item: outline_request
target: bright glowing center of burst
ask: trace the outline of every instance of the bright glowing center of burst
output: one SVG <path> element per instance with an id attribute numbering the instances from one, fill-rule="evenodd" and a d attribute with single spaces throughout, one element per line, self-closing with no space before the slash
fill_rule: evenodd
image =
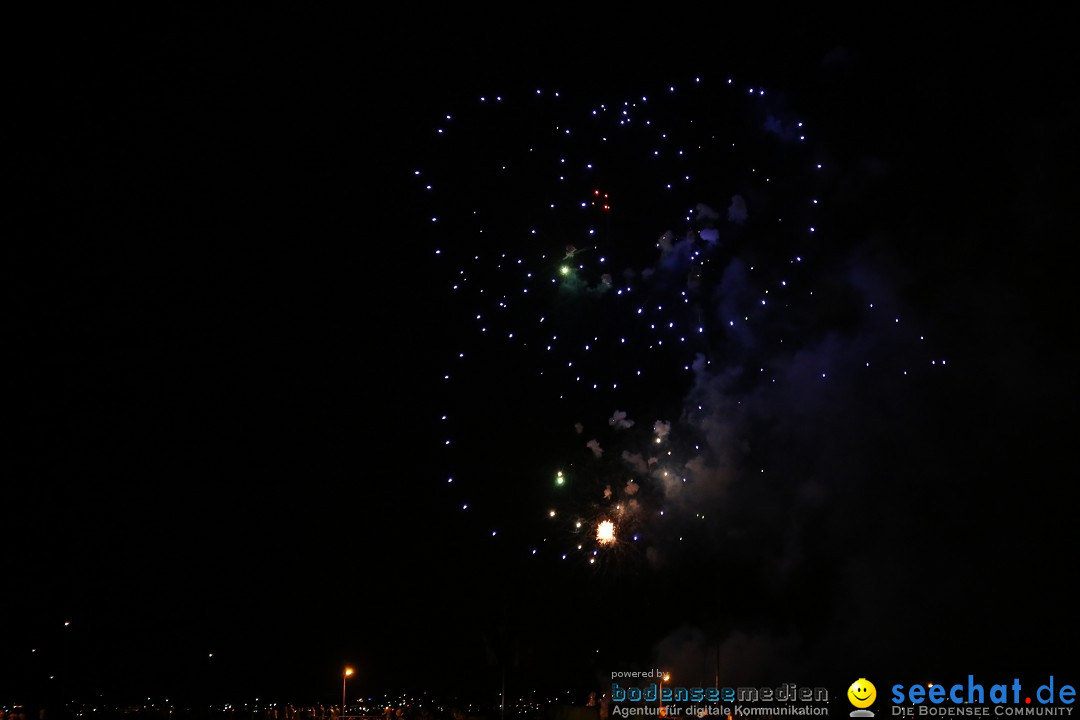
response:
<path id="1" fill-rule="evenodd" d="M 597 539 L 600 544 L 605 544 L 613 542 L 615 538 L 614 525 L 611 521 L 607 520 L 600 522 L 597 528 Z"/>

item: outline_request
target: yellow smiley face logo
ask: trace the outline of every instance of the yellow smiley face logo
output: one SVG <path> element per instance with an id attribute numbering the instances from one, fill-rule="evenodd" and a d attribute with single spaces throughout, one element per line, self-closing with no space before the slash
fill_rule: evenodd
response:
<path id="1" fill-rule="evenodd" d="M 876 698 L 876 689 L 874 685 L 864 678 L 860 678 L 849 687 L 847 694 L 849 700 L 854 707 L 862 709 L 868 707 L 873 704 Z"/>

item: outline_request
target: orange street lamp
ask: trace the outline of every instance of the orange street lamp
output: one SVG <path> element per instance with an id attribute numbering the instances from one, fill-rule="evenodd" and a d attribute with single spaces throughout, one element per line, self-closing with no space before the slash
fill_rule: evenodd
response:
<path id="1" fill-rule="evenodd" d="M 349 667 L 345 667 L 343 674 L 342 706 L 342 717 L 344 717 L 346 713 L 346 682 L 349 677 L 354 674 L 354 670 Z"/>

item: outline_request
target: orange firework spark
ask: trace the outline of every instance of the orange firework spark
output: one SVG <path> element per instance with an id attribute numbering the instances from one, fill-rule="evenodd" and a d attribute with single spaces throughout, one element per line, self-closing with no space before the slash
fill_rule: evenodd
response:
<path id="1" fill-rule="evenodd" d="M 602 544 L 609 544 L 615 541 L 615 530 L 613 522 L 609 520 L 604 520 L 598 524 L 597 531 L 597 541 Z"/>

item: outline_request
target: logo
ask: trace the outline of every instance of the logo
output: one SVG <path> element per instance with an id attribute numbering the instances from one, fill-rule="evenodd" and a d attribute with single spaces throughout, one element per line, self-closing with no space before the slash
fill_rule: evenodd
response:
<path id="1" fill-rule="evenodd" d="M 872 683 L 864 678 L 860 678 L 851 684 L 848 690 L 847 694 L 849 701 L 857 709 L 850 713 L 850 717 L 874 717 L 874 713 L 866 709 L 873 704 L 876 698 L 876 688 Z"/>
<path id="2" fill-rule="evenodd" d="M 987 686 L 975 681 L 974 675 L 968 674 L 966 684 L 961 681 L 950 686 L 940 683 L 915 684 L 910 686 L 898 684 L 892 686 L 892 715 L 910 719 L 919 716 L 1017 716 L 1044 715 L 1067 716 L 1072 714 L 1077 689 L 1072 685 L 1064 684 L 1051 675 L 1047 684 L 1038 686 L 1034 693 L 1023 687 L 1019 678 L 1013 678 L 1011 684 L 1000 683 Z"/>

